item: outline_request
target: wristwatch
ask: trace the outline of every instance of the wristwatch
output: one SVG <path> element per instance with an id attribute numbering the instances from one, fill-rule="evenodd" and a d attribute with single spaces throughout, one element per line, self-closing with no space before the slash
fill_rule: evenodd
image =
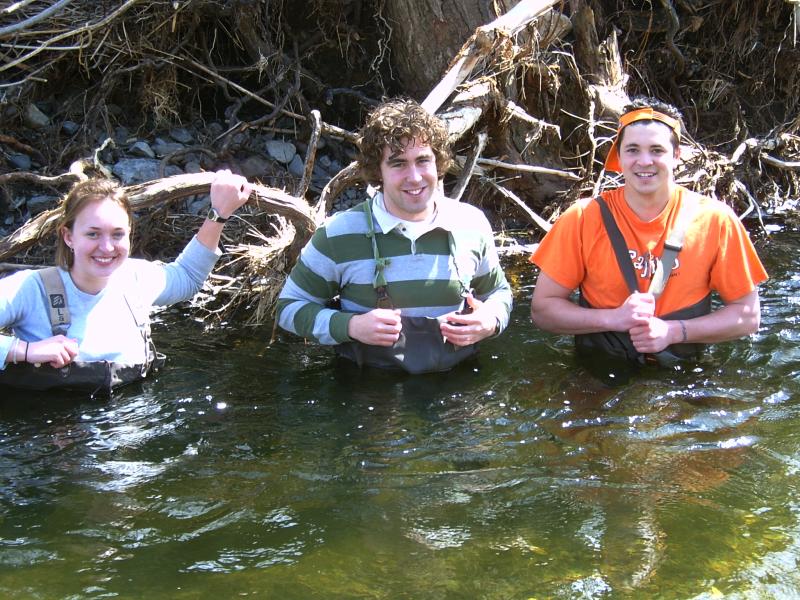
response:
<path id="1" fill-rule="evenodd" d="M 227 222 L 228 218 L 223 218 L 217 210 L 212 206 L 208 211 L 206 218 L 213 222 L 219 223 L 223 223 Z"/>

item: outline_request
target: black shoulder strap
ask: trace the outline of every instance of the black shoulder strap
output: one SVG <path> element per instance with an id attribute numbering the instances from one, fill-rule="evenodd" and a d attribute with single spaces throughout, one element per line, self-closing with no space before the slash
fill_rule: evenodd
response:
<path id="1" fill-rule="evenodd" d="M 662 293 L 666 285 L 678 254 L 682 249 L 685 232 L 695 217 L 699 208 L 699 200 L 692 195 L 686 195 L 684 199 L 681 209 L 665 242 L 661 258 L 657 262 L 656 271 L 648 289 L 656 298 Z M 604 224 L 615 253 L 617 261 L 626 283 L 631 293 L 638 291 L 637 278 L 623 236 L 616 223 L 606 203 L 602 197 L 598 196 L 594 199 L 599 203 Z"/>
<path id="2" fill-rule="evenodd" d="M 46 304 L 48 307 L 50 322 L 53 335 L 66 335 L 71 322 L 71 317 L 67 302 L 66 292 L 60 275 L 57 267 L 48 267 L 37 271 L 44 284 Z"/>
<path id="3" fill-rule="evenodd" d="M 602 197 L 598 196 L 595 199 L 600 207 L 601 213 L 605 227 L 614 251 L 617 262 L 630 293 L 639 292 L 638 287 L 636 273 L 626 244 L 623 236 L 608 206 Z"/>

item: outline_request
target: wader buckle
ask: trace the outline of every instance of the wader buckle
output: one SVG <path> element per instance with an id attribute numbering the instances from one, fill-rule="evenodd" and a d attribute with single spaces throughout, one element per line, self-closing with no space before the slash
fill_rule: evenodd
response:
<path id="1" fill-rule="evenodd" d="M 379 286 L 375 288 L 377 295 L 376 308 L 380 308 L 393 310 L 394 306 L 392 301 L 387 291 L 386 286 Z"/>

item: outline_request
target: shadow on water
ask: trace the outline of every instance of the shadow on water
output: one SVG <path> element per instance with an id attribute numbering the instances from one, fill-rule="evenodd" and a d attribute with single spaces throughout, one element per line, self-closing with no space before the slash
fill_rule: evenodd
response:
<path id="1" fill-rule="evenodd" d="M 165 371 L 104 401 L 56 395 L 7 395 L 0 400 L 0 591 L 4 597 L 67 598 L 123 597 L 184 598 L 244 596 L 294 598 L 638 598 L 788 597 L 796 594 L 800 528 L 796 475 L 800 466 L 798 424 L 798 235 L 783 232 L 762 250 L 773 278 L 763 291 L 763 328 L 754 338 L 716 346 L 698 364 L 683 369 L 624 372 L 575 360 L 570 341 L 533 330 L 527 315 L 533 276 L 525 271 L 517 279 L 517 305 L 509 331 L 484 345 L 479 359 L 447 373 L 414 377 L 359 369 L 333 359 L 327 350 L 287 337 L 267 347 L 268 330 L 223 331 L 203 336 L 200 325 L 166 313 L 155 335 L 169 359 Z"/>

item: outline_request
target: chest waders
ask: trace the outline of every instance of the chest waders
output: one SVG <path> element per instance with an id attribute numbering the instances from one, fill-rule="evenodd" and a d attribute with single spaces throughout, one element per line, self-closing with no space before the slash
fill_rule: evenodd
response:
<path id="1" fill-rule="evenodd" d="M 359 365 L 389 369 L 400 369 L 412 374 L 446 371 L 477 352 L 476 344 L 460 347 L 444 340 L 440 328 L 440 322 L 436 317 L 401 316 L 401 331 L 398 339 L 392 347 L 369 345 L 359 341 L 346 342 L 335 346 L 336 353 L 353 361 Z M 365 213 L 369 229 L 367 236 L 371 241 L 375 263 L 375 272 L 373 284 L 377 297 L 376 308 L 394 309 L 394 305 L 388 293 L 384 271 L 391 259 L 380 257 L 369 199 L 365 204 Z M 452 233 L 448 231 L 448 241 L 450 254 L 461 288 L 462 297 L 469 293 L 469 283 L 460 275 L 455 252 L 455 241 Z"/>
<path id="2" fill-rule="evenodd" d="M 695 343 L 680 343 L 671 345 L 659 353 L 648 355 L 641 354 L 635 348 L 628 333 L 608 331 L 603 332 L 575 335 L 575 341 L 578 352 L 585 355 L 593 353 L 599 350 L 611 356 L 642 364 L 653 361 L 662 366 L 670 366 L 684 360 L 694 360 L 700 357 L 704 345 Z M 686 196 L 672 229 L 669 233 L 648 291 L 658 298 L 667 284 L 677 256 L 682 248 L 686 230 L 694 218 L 699 208 L 699 200 L 691 196 Z M 605 200 L 598 196 L 596 200 L 600 207 L 604 225 L 614 250 L 616 259 L 630 293 L 638 292 L 637 276 L 622 234 Z M 711 313 L 711 293 L 695 304 L 661 316 L 662 320 L 681 320 L 693 318 Z M 580 293 L 579 304 L 587 308 L 593 308 Z"/>
<path id="3" fill-rule="evenodd" d="M 87 392 L 92 396 L 102 395 L 109 396 L 114 388 L 143 379 L 155 368 L 162 366 L 165 357 L 157 352 L 151 338 L 148 314 L 141 308 L 138 315 L 127 296 L 123 295 L 127 307 L 142 336 L 146 359 L 145 364 L 128 364 L 106 361 L 74 361 L 58 369 L 46 364 L 38 366 L 30 363 L 6 365 L 6 369 L 0 372 L 0 383 L 21 389 L 38 390 L 62 389 Z M 56 267 L 48 267 L 37 272 L 44 284 L 46 301 L 53 335 L 66 335 L 71 321 L 71 316 L 63 283 Z"/>

